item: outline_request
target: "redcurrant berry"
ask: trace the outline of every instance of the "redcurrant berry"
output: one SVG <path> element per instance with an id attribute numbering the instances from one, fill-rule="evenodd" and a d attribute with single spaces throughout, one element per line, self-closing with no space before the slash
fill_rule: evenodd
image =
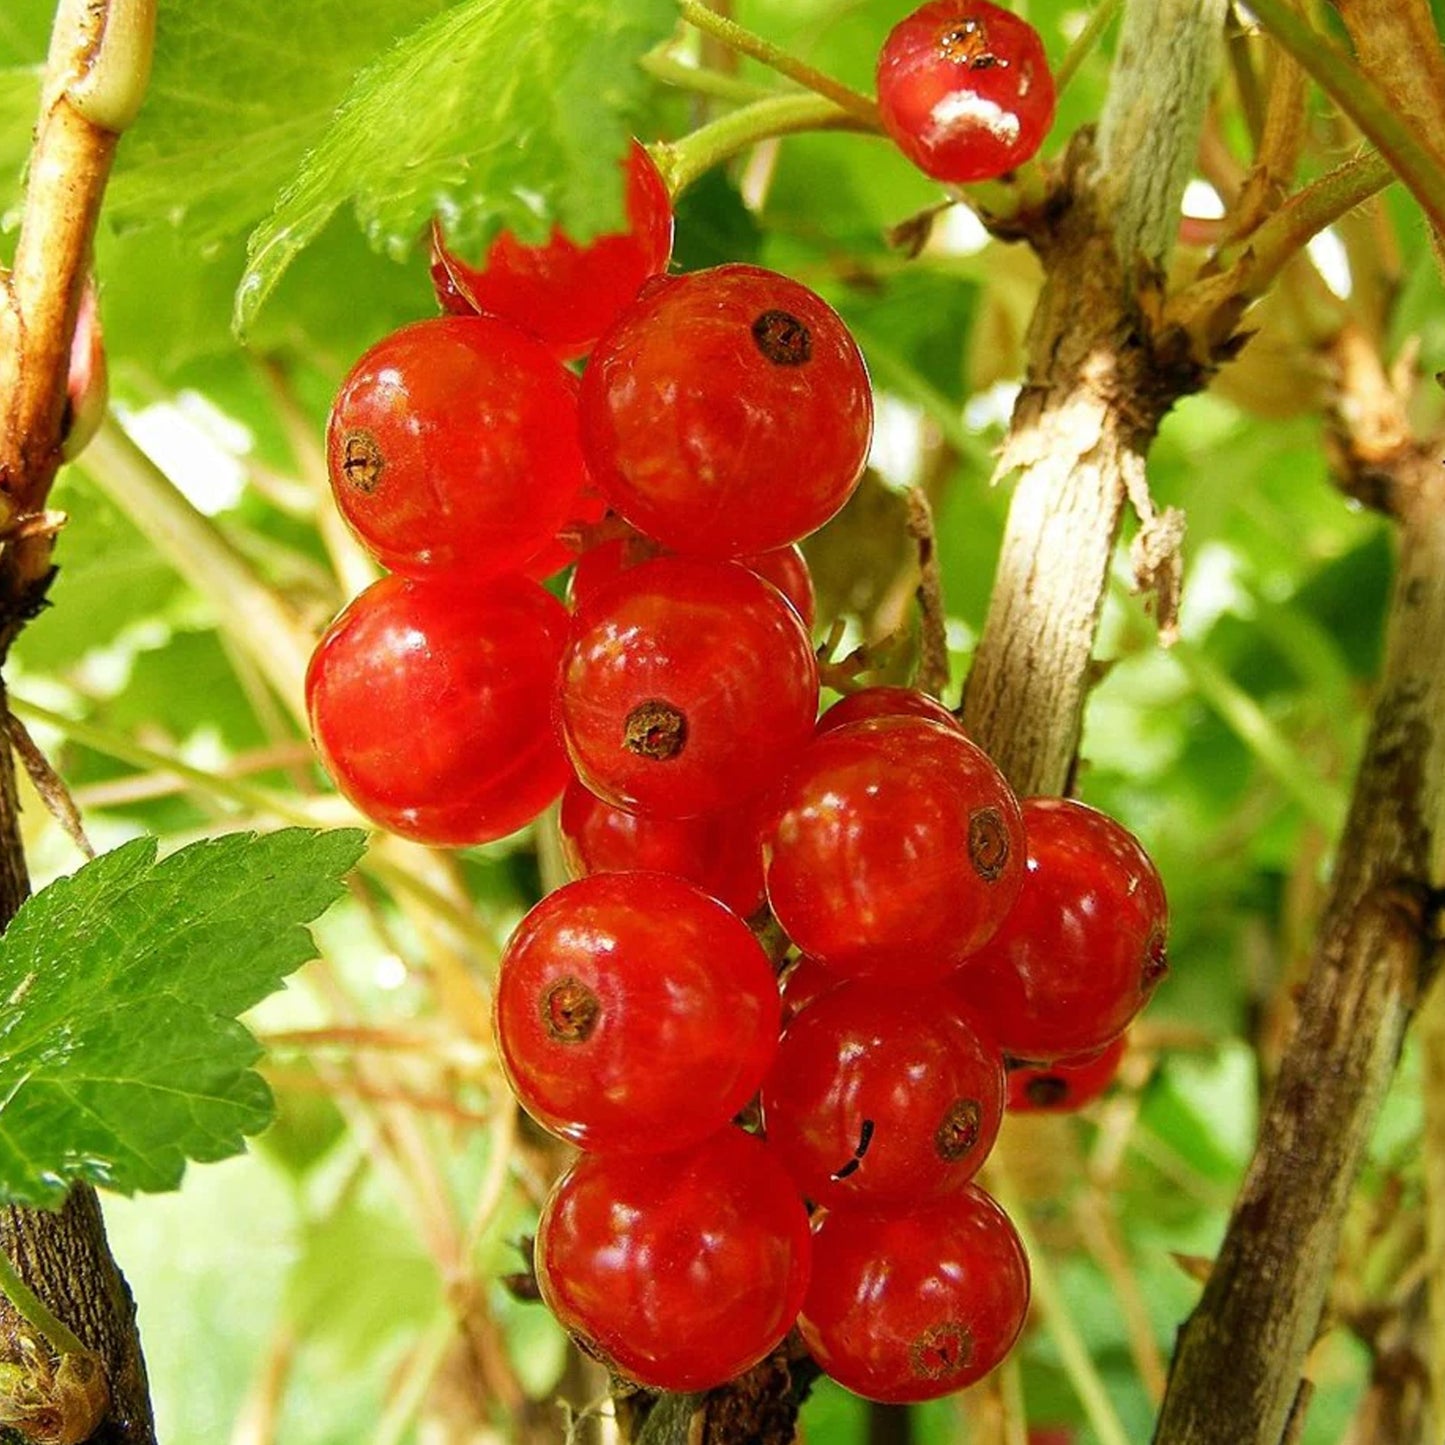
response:
<path id="1" fill-rule="evenodd" d="M 959 729 L 911 715 L 855 722 L 819 736 L 803 752 L 781 787 L 778 822 L 772 840 L 766 887 L 775 915 L 797 946 L 846 975 L 886 972 L 895 982 L 918 984 L 938 981 L 989 939 L 1002 923 L 1024 879 L 1024 839 L 1018 804 L 999 770 Z"/>
<path id="2" fill-rule="evenodd" d="M 758 911 L 764 900 L 761 853 L 757 822 L 750 809 L 683 819 L 645 817 L 611 806 L 574 779 L 563 793 L 559 823 L 562 850 L 570 876 L 576 879 L 595 874 L 634 871 L 665 872 L 687 879 L 745 919 Z"/>
<path id="3" fill-rule="evenodd" d="M 776 588 L 739 565 L 668 557 L 650 561 L 622 573 L 578 608 L 560 675 L 557 711 L 577 775 L 596 794 L 619 807 L 660 816 L 685 817 L 737 806 L 779 775 L 811 735 L 817 706 L 817 668 L 811 645 L 797 615 Z"/>
<path id="4" fill-rule="evenodd" d="M 408 325 L 377 343 L 358 360 L 333 405 L 327 433 L 328 468 L 338 507 L 361 541 L 390 570 L 417 576 L 454 572 L 482 578 L 516 570 L 544 547 L 567 518 L 586 476 L 577 434 L 576 381 L 540 343 L 502 321 L 480 317 L 441 317 Z"/>
<path id="5" fill-rule="evenodd" d="M 891 686 L 875 686 L 861 689 L 842 698 L 825 711 L 817 723 L 818 736 L 851 723 L 879 717 L 900 716 L 916 716 L 935 721 L 962 733 L 962 727 L 952 712 L 929 695 L 911 688 Z"/>
<path id="6" fill-rule="evenodd" d="M 566 637 L 567 615 L 562 605 L 531 580 L 505 577 L 480 588 L 388 577 L 367 588 L 335 619 L 317 646 L 306 677 L 306 700 L 315 747 L 338 788 L 369 818 L 392 831 L 434 846 L 474 844 L 503 837 L 535 818 L 560 792 L 570 773 L 550 719 L 555 672 Z"/>
<path id="7" fill-rule="evenodd" d="M 984 0 L 932 0 L 898 23 L 885 42 L 877 64 L 878 103 L 885 129 L 908 158 L 929 176 L 952 184 L 1002 176 L 1035 154 L 1053 122 L 1057 94 L 1039 34 L 1024 19 Z"/>
<path id="8" fill-rule="evenodd" d="M 801 1013 L 826 994 L 841 986 L 845 980 L 835 971 L 819 960 L 808 955 L 803 955 L 791 964 L 781 979 L 783 1022 L 787 1026 Z"/>
<path id="9" fill-rule="evenodd" d="M 997 1203 L 971 1184 L 959 1194 L 929 1205 L 829 1212 L 815 1233 L 812 1280 L 798 1325 L 816 1362 L 837 1382 L 865 1398 L 898 1404 L 937 1398 L 975 1383 L 1000 1363 L 1014 1343 L 1026 1318 L 1030 1286 L 1027 1260 L 1015 1229 Z"/>
<path id="10" fill-rule="evenodd" d="M 1167 908 L 1162 882 L 1148 855 L 1132 834 L 1107 815 L 1070 799 L 1030 798 L 1022 804 L 1027 846 L 1027 876 L 1015 907 L 994 939 L 959 974 L 955 984 L 1000 1049 L 1018 1059 L 1045 1062 L 1100 1050 L 1128 1026 L 1166 971 Z"/>
<path id="11" fill-rule="evenodd" d="M 665 272 L 672 248 L 673 216 L 667 185 L 644 148 L 634 141 L 625 161 L 627 230 L 603 235 L 580 247 L 556 227 L 545 245 L 526 246 L 505 230 L 495 239 L 480 269 L 467 266 L 448 250 L 436 225 L 432 233 L 432 277 L 440 305 L 452 314 L 486 314 L 499 317 L 538 337 L 565 360 L 584 355 L 632 301 L 647 279 Z"/>
<path id="12" fill-rule="evenodd" d="M 537 1274 L 543 1296 L 559 1321 L 587 1351 L 620 1373 L 655 1390 L 694 1391 L 718 1386 L 748 1369 L 777 1347 L 794 1323 L 807 1285 L 811 1248 L 806 1210 L 783 1169 L 758 1139 L 728 1128 L 687 1151 L 654 1157 L 586 1155 L 558 1182 L 541 1216 L 536 1239 Z"/>
<path id="13" fill-rule="evenodd" d="M 501 1058 L 520 1102 L 545 1128 L 587 1149 L 654 1153 L 689 1145 L 724 1126 L 754 1094 L 776 1051 L 781 1007 L 772 966 L 747 927 L 723 905 L 684 880 L 661 873 L 604 873 L 564 885 L 543 899 L 522 920 L 503 954 L 496 990 L 496 1028 Z"/>
<path id="14" fill-rule="evenodd" d="M 808 1199 L 829 1209 L 868 1203 L 924 1202 L 957 1192 L 975 1174 L 995 1142 L 1003 1114 L 1005 1086 L 1001 1056 L 981 1040 L 954 993 L 943 987 L 899 991 L 890 985 L 848 982 L 818 998 L 789 1025 L 762 1089 L 763 1118 L 769 1146 L 777 1152 Z"/>
<path id="15" fill-rule="evenodd" d="M 1115 1078 L 1126 1049 L 1126 1037 L 1121 1035 L 1097 1054 L 1082 1060 L 1065 1059 L 1051 1065 L 1040 1065 L 1010 1062 L 1007 1074 L 1007 1109 L 1013 1112 L 1073 1112 L 1102 1095 Z"/>
<path id="16" fill-rule="evenodd" d="M 819 297 L 794 281 L 753 266 L 730 265 L 653 282 L 595 350 L 582 382 L 583 441 L 598 485 L 616 511 L 641 531 L 674 551 L 714 557 L 742 557 L 791 544 L 819 528 L 844 505 L 862 475 L 872 430 L 872 401 L 863 359 L 839 316 Z"/>

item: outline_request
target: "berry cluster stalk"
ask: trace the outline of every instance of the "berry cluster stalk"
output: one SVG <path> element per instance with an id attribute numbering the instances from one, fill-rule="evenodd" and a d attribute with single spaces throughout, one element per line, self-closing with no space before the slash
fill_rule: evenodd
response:
<path id="1" fill-rule="evenodd" d="M 116 0 L 100 4 L 66 0 L 58 9 L 27 194 L 11 272 L 0 277 L 0 575 L 0 658 L 41 604 L 50 578 L 55 522 L 43 508 L 61 458 L 69 355 L 103 191 L 120 133 L 136 114 L 148 80 L 155 16 L 152 0 Z M 0 1244 L 27 1285 L 103 1362 L 111 1402 L 96 1430 L 65 1420 L 66 1438 L 145 1445 L 155 1440 L 146 1379 L 130 1295 L 111 1257 L 96 1196 L 89 1188 L 76 1187 L 59 1214 L 15 1207 L 0 1211 Z M 29 889 L 9 746 L 0 749 L 0 921 L 12 918 Z M 0 1299 L 0 1357 L 25 1362 L 35 1332 L 7 1300 Z M 21 1381 L 19 1390 L 33 1400 L 40 1381 Z"/>

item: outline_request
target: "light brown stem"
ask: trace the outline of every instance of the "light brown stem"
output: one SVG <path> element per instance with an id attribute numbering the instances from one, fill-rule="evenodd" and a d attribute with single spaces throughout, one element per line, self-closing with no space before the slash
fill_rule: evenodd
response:
<path id="1" fill-rule="evenodd" d="M 1356 333 L 1345 333 L 1337 349 L 1343 412 L 1337 457 L 1350 489 L 1392 512 L 1400 522 L 1401 552 L 1379 693 L 1297 1022 L 1260 1126 L 1256 1151 L 1200 1304 L 1182 1330 L 1155 1441 L 1167 1445 L 1278 1445 L 1286 1430 L 1306 1357 L 1319 1325 L 1349 1199 L 1373 1124 L 1395 1068 L 1407 1025 L 1430 976 L 1441 861 L 1436 832 L 1445 800 L 1445 479 L 1439 449 L 1416 444 L 1375 354 Z"/>

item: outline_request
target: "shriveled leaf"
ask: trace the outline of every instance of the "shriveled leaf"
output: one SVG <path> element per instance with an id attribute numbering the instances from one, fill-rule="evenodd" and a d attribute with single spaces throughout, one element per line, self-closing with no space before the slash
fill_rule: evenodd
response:
<path id="1" fill-rule="evenodd" d="M 465 254 L 504 224 L 533 242 L 544 238 L 555 218 L 580 240 L 621 224 L 621 186 L 617 166 L 648 83 L 634 61 L 668 32 L 676 12 L 666 0 L 469 0 L 428 22 L 357 77 L 327 134 L 306 159 L 271 216 L 252 234 L 247 271 L 237 295 L 235 325 L 244 332 L 292 258 L 315 238 L 338 207 L 351 201 L 372 243 L 395 250 L 409 247 L 433 214 L 444 217 L 450 241 Z"/>
<path id="2" fill-rule="evenodd" d="M 103 856 L 26 902 L 0 941 L 0 1182 L 5 1201 L 55 1207 L 72 1181 L 83 1180 L 126 1193 L 175 1188 L 188 1161 L 226 1158 L 269 1122 L 274 1108 L 268 1088 L 251 1067 L 261 1050 L 235 1016 L 257 1002 L 314 953 L 304 926 L 338 896 L 341 877 L 361 856 L 362 832 L 291 829 L 265 835 L 239 834 L 191 845 L 157 863 L 155 839 L 141 838 Z"/>

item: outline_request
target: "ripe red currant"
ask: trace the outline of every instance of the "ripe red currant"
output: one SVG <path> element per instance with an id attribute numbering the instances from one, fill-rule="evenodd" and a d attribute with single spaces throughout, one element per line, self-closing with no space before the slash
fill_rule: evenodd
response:
<path id="1" fill-rule="evenodd" d="M 312 735 L 321 760 L 341 791 L 369 818 L 396 833 L 437 846 L 474 844 L 503 837 L 530 821 L 558 795 L 570 774 L 550 718 L 555 672 L 566 637 L 567 615 L 561 604 L 532 581 L 513 577 L 474 587 L 387 577 L 363 591 L 330 625 L 313 654 L 306 678 L 306 699 Z"/>
<path id="2" fill-rule="evenodd" d="M 544 245 L 526 246 L 505 230 L 495 239 L 480 269 L 467 266 L 448 250 L 436 225 L 432 234 L 432 277 L 440 305 L 452 314 L 486 314 L 499 317 L 538 337 L 564 360 L 583 356 L 632 301 L 647 279 L 665 272 L 672 248 L 673 216 L 667 185 L 644 148 L 634 141 L 625 161 L 627 230 L 603 235 L 580 247 L 557 228 Z"/>
<path id="3" fill-rule="evenodd" d="M 885 973 L 896 982 L 918 984 L 938 981 L 988 940 L 1003 922 L 1024 878 L 1024 838 L 1017 800 L 993 762 L 956 728 L 915 716 L 893 716 L 852 723 L 817 737 L 802 754 L 780 788 L 780 808 L 767 875 L 768 896 L 779 922 L 795 944 L 843 974 Z"/>
<path id="4" fill-rule="evenodd" d="M 598 874 L 563 886 L 544 898 L 522 920 L 503 954 L 496 989 L 496 1028 L 501 1058 L 520 1102 L 545 1128 L 589 1150 L 655 1152 L 687 1146 L 723 1127 L 755 1092 L 776 1050 L 781 1006 L 772 966 L 747 927 L 723 905 L 683 880 L 662 873 Z"/>
<path id="5" fill-rule="evenodd" d="M 961 732 L 963 728 L 955 716 L 941 703 L 927 694 L 911 688 L 892 686 L 875 686 L 861 689 L 842 698 L 825 711 L 818 722 L 816 732 L 820 735 L 851 723 L 887 716 L 914 716 L 926 718 Z"/>
<path id="6" fill-rule="evenodd" d="M 862 474 L 872 430 L 872 399 L 862 357 L 839 316 L 816 294 L 785 277 L 752 266 L 730 265 L 654 282 L 599 344 L 583 377 L 582 402 L 584 445 L 598 485 L 615 510 L 639 530 L 676 552 L 739 558 L 791 544 L 823 525 L 848 499 Z"/>
<path id="7" fill-rule="evenodd" d="M 761 1092 L 766 1137 L 809 1200 L 829 1208 L 876 1203 L 926 1202 L 959 1191 L 976 1172 L 995 1142 L 1003 1114 L 1005 1087 L 1002 1057 L 980 1038 L 956 996 L 945 987 L 901 991 L 887 984 L 848 982 L 818 998 L 789 1025 Z"/>
<path id="8" fill-rule="evenodd" d="M 1007 1073 L 1007 1109 L 1013 1112 L 1073 1112 L 1102 1095 L 1116 1077 L 1127 1046 L 1126 1036 L 1122 1035 L 1092 1057 L 1076 1061 L 1068 1059 L 1049 1065 L 1010 1062 Z"/>
<path id="9" fill-rule="evenodd" d="M 786 1027 L 801 1013 L 824 995 L 841 986 L 845 981 L 838 973 L 819 960 L 808 955 L 803 955 L 790 965 L 781 979 L 783 1022 Z"/>
<path id="10" fill-rule="evenodd" d="M 1167 907 L 1162 882 L 1149 857 L 1134 836 L 1109 816 L 1070 799 L 1030 798 L 1022 804 L 1027 846 L 1027 876 L 1015 907 L 996 936 L 959 974 L 955 984 L 1000 1048 L 1014 1058 L 1044 1062 L 1100 1050 L 1128 1026 L 1166 972 Z"/>
<path id="11" fill-rule="evenodd" d="M 685 817 L 737 806 L 769 785 L 812 734 L 819 684 L 811 643 L 796 613 L 773 586 L 738 564 L 669 557 L 653 560 L 624 572 L 578 607 L 560 675 L 557 712 L 577 775 L 594 793 L 621 808 L 669 817 Z"/>
<path id="12" fill-rule="evenodd" d="M 1053 121 L 1056 98 L 1054 82 L 1038 32 L 1025 20 L 985 0 L 932 0 L 897 24 L 884 44 L 877 65 L 878 100 L 884 127 L 906 156 L 929 176 L 952 184 L 1002 176 L 1036 153 Z"/>
<path id="13" fill-rule="evenodd" d="M 824 1218 L 814 1237 L 813 1276 L 798 1325 L 814 1358 L 833 1379 L 863 1397 L 896 1404 L 937 1398 L 975 1383 L 1000 1363 L 1019 1334 L 1027 1312 L 1030 1284 L 1027 1260 L 1013 1225 L 991 1197 L 970 1184 L 959 1194 L 929 1205 L 832 1211 Z"/>
<path id="14" fill-rule="evenodd" d="M 655 1389 L 694 1391 L 717 1387 L 770 1354 L 794 1324 L 807 1283 L 811 1249 L 806 1211 L 785 1172 L 759 1140 L 731 1128 L 682 1153 L 644 1157 L 587 1155 L 556 1185 L 540 1219 L 536 1241 L 537 1276 L 544 1298 L 560 1322 L 588 1352 L 631 1379 Z"/>
<path id="15" fill-rule="evenodd" d="M 441 317 L 408 325 L 377 343 L 358 360 L 333 405 L 327 433 L 328 468 L 338 507 L 361 541 L 390 570 L 416 576 L 456 573 L 485 578 L 516 570 L 545 546 L 568 517 L 586 475 L 577 434 L 576 381 L 540 343 L 505 322 L 483 317 Z"/>
<path id="16" fill-rule="evenodd" d="M 634 871 L 667 872 L 688 880 L 745 919 L 758 911 L 764 900 L 760 838 L 752 809 L 711 814 L 704 817 L 680 819 L 645 817 L 611 806 L 574 779 L 563 793 L 559 824 L 562 851 L 570 876 L 575 879 L 601 873 Z"/>

